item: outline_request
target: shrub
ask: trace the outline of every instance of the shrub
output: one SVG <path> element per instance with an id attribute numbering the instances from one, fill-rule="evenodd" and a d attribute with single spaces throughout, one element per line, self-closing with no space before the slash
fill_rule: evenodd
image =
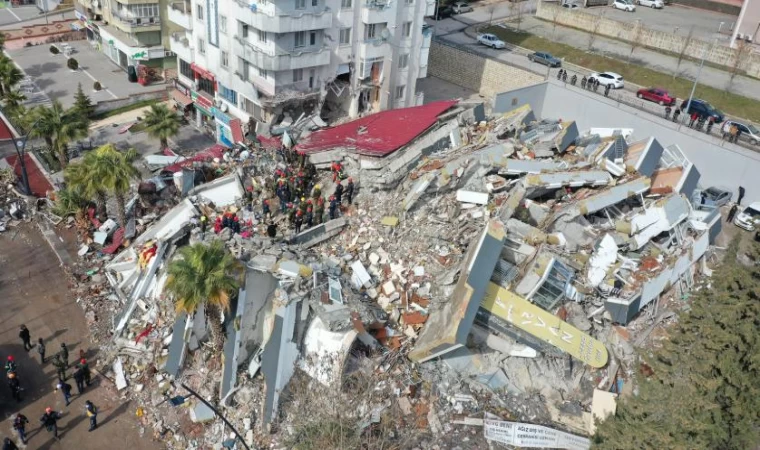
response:
<path id="1" fill-rule="evenodd" d="M 93 89 L 96 91 L 100 91 L 102 89 L 102 85 L 97 81 L 95 81 L 93 85 Z"/>
<path id="2" fill-rule="evenodd" d="M 49 49 L 49 51 L 52 53 L 50 54 L 56 55 L 60 53 L 60 50 L 55 45 L 51 45 Z"/>
<path id="3" fill-rule="evenodd" d="M 67 67 L 72 70 L 77 70 L 79 66 L 78 67 L 78 62 L 77 60 L 73 58 L 69 58 L 67 62 Z"/>

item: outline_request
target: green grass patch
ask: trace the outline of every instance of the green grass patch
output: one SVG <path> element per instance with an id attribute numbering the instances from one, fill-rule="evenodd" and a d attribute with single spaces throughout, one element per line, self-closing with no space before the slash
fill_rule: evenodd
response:
<path id="1" fill-rule="evenodd" d="M 165 101 L 161 99 L 149 99 L 140 101 L 102 113 L 97 114 L 93 115 L 91 119 L 95 121 L 105 119 L 111 117 L 130 111 L 144 107 L 153 105 Z"/>
<path id="2" fill-rule="evenodd" d="M 623 76 L 625 80 L 647 87 L 659 87 L 667 89 L 671 94 L 677 96 L 679 100 L 687 99 L 693 86 L 693 80 L 677 77 L 640 66 L 635 63 L 590 53 L 565 44 L 559 43 L 528 33 L 507 29 L 497 26 L 492 26 L 485 31 L 496 35 L 505 42 L 529 49 L 547 52 L 570 63 L 594 70 L 616 72 Z M 760 123 L 760 101 L 701 84 L 698 84 L 695 94 L 696 98 L 704 99 L 727 114 Z"/>

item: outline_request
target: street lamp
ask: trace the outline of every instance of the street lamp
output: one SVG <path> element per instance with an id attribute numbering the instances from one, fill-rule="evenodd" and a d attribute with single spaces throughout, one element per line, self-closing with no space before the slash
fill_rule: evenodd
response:
<path id="1" fill-rule="evenodd" d="M 682 123 L 688 120 L 689 114 L 690 106 L 692 102 L 695 92 L 705 61 L 706 56 L 708 52 L 708 48 L 709 47 L 705 47 L 699 68 L 695 78 L 693 86 L 685 108 L 685 113 L 683 116 Z M 716 35 L 711 46 L 710 45 L 709 50 L 711 50 L 717 42 L 718 36 Z M 723 25 L 723 22 L 721 22 L 719 28 Z"/>
<path id="2" fill-rule="evenodd" d="M 27 195 L 31 195 L 32 193 L 29 183 L 28 175 L 25 162 L 25 150 L 28 139 L 32 131 L 40 120 L 39 118 L 29 127 L 29 131 L 21 138 L 14 138 L 13 142 L 19 161 L 21 169 L 22 181 L 24 192 Z"/>

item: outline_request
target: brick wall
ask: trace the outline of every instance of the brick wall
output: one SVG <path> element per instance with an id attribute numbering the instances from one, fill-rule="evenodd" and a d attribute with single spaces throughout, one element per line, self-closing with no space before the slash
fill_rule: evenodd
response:
<path id="1" fill-rule="evenodd" d="M 428 74 L 479 93 L 487 97 L 492 97 L 496 94 L 508 90 L 515 89 L 535 84 L 543 81 L 545 77 L 480 55 L 471 51 L 438 41 L 433 41 L 431 45 L 428 63 Z"/>
<path id="2" fill-rule="evenodd" d="M 5 47 L 11 49 L 21 48 L 30 43 L 34 45 L 44 44 L 49 37 L 67 34 L 74 34 L 81 35 L 81 39 L 85 38 L 84 32 L 73 32 L 70 24 L 76 20 L 72 19 L 52 21 L 48 24 L 38 24 L 22 26 L 17 29 L 3 30 L 2 32 L 5 37 Z"/>
<path id="3" fill-rule="evenodd" d="M 693 58 L 700 59 L 704 56 L 706 61 L 716 64 L 731 67 L 735 64 L 737 50 L 724 45 L 715 45 L 711 42 L 694 39 L 687 41 L 687 36 L 664 31 L 650 29 L 643 26 L 628 22 L 623 22 L 584 12 L 578 9 L 571 10 L 540 1 L 536 17 L 551 22 L 587 31 L 597 29 L 598 35 L 610 37 L 629 42 L 633 41 L 646 43 L 646 47 L 679 55 L 686 45 L 685 55 Z M 760 77 L 760 54 L 750 54 L 744 49 L 739 69 L 754 77 Z"/>

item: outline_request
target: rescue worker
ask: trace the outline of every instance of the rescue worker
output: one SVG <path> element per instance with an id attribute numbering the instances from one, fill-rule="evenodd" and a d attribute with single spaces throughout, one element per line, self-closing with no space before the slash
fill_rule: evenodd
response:
<path id="1" fill-rule="evenodd" d="M 9 375 L 16 372 L 17 368 L 14 357 L 10 354 L 7 358 L 7 361 L 5 365 L 5 369 L 7 374 Z"/>
<path id="2" fill-rule="evenodd" d="M 342 204 L 342 196 L 344 191 L 344 187 L 340 181 L 338 181 L 335 189 L 334 194 L 336 200 L 338 204 Z"/>
<path id="3" fill-rule="evenodd" d="M 265 198 L 262 202 L 262 216 L 265 220 L 270 218 L 271 214 L 270 206 L 269 204 L 269 200 Z"/>
<path id="4" fill-rule="evenodd" d="M 354 191 L 354 185 L 353 181 L 351 177 L 349 177 L 345 191 L 346 198 L 348 202 L 349 205 L 351 205 Z"/>
<path id="5" fill-rule="evenodd" d="M 316 207 L 314 213 L 314 224 L 317 225 L 322 224 L 323 220 L 324 212 L 324 198 L 322 197 L 318 197 Z"/>
<path id="6" fill-rule="evenodd" d="M 72 376 L 74 380 L 78 390 L 79 396 L 83 393 L 85 388 L 84 383 L 85 378 L 84 373 L 81 366 L 77 367 Z"/>
<path id="7" fill-rule="evenodd" d="M 342 164 L 338 161 L 334 161 L 331 166 L 331 169 L 333 173 L 333 180 L 334 182 L 340 179 L 341 179 L 342 175 L 343 168 Z"/>
<path id="8" fill-rule="evenodd" d="M 330 220 L 331 220 L 335 219 L 337 210 L 338 204 L 337 200 L 335 196 L 331 196 L 329 200 L 330 200 L 329 209 L 329 216 Z"/>
<path id="9" fill-rule="evenodd" d="M 567 71 L 563 69 L 562 78 L 562 80 L 565 84 L 567 81 Z"/>
<path id="10" fill-rule="evenodd" d="M 25 427 L 29 422 L 28 418 L 21 413 L 17 413 L 16 417 L 14 418 L 13 427 L 18 434 L 23 444 L 27 444 L 26 431 Z"/>
<path id="11" fill-rule="evenodd" d="M 91 382 L 91 371 L 89 367 L 89 365 L 85 358 L 80 358 L 80 367 L 82 370 L 84 376 L 84 380 L 87 386 L 90 386 Z"/>
<path id="12" fill-rule="evenodd" d="M 40 355 L 41 359 L 41 363 L 44 364 L 45 362 L 45 352 L 46 350 L 44 342 L 42 338 L 39 338 L 38 341 L 37 350 Z"/>
<path id="13" fill-rule="evenodd" d="M 69 355 L 69 351 L 65 343 L 61 343 L 61 349 L 59 355 L 60 353 L 61 358 L 65 365 L 65 367 L 68 367 Z"/>
<path id="14" fill-rule="evenodd" d="M 56 392 L 60 390 L 62 393 L 65 401 L 66 407 L 67 405 L 68 407 L 71 402 L 71 389 L 72 389 L 71 385 L 62 381 L 57 384 L 55 391 L 57 391 Z"/>
<path id="15" fill-rule="evenodd" d="M 696 112 L 693 112 L 690 117 L 690 120 L 689 127 L 692 128 L 696 122 L 699 116 Z"/>
<path id="16" fill-rule="evenodd" d="M 313 211 L 311 206 L 309 206 L 306 213 L 305 220 L 307 228 L 309 228 L 313 227 L 313 215 L 314 217 Z"/>
<path id="17" fill-rule="evenodd" d="M 56 368 L 58 377 L 60 381 L 65 381 L 66 377 L 66 372 L 67 364 L 63 362 L 60 354 L 56 354 L 53 364 Z"/>
<path id="18" fill-rule="evenodd" d="M 27 351 L 31 350 L 34 347 L 31 343 L 31 338 L 30 333 L 26 326 L 22 324 L 20 328 L 19 336 L 23 342 L 24 348 Z"/>
<path id="19" fill-rule="evenodd" d="M 96 429 L 98 425 L 97 424 L 97 414 L 98 412 L 96 407 L 91 401 L 87 400 L 85 403 L 85 408 L 86 414 L 90 420 L 90 428 L 87 430 L 90 432 Z"/>
<path id="20" fill-rule="evenodd" d="M 313 189 L 312 194 L 312 198 L 316 199 L 320 197 L 321 197 L 321 186 L 320 184 L 316 184 Z"/>
<path id="21" fill-rule="evenodd" d="M 571 85 L 574 87 L 577 81 L 577 76 L 575 73 L 571 78 Z"/>
<path id="22" fill-rule="evenodd" d="M 21 394 L 20 396 L 21 389 L 19 380 L 16 373 L 8 373 L 8 384 L 11 391 L 12 397 L 18 401 L 16 402 L 21 402 Z"/>
<path id="23" fill-rule="evenodd" d="M 40 419 L 41 424 L 46 428 L 48 432 L 53 432 L 55 440 L 61 440 L 58 436 L 58 432 L 57 421 L 62 417 L 58 412 L 51 410 L 53 409 L 49 407 L 45 409 L 45 413 Z"/>
<path id="24" fill-rule="evenodd" d="M 581 80 L 581 85 L 582 89 L 586 89 L 587 81 L 587 79 L 585 75 L 584 75 Z"/>
<path id="25" fill-rule="evenodd" d="M 299 213 L 300 211 L 302 215 L 305 214 L 306 210 L 308 207 L 305 197 L 301 197 L 300 200 L 298 207 Z"/>
<path id="26" fill-rule="evenodd" d="M 204 214 L 200 219 L 200 227 L 202 236 L 205 236 L 206 231 L 207 227 L 208 219 Z"/>
<path id="27" fill-rule="evenodd" d="M 303 224 L 303 214 L 299 209 L 296 213 L 294 221 L 294 225 L 295 231 L 296 234 L 300 233 L 302 224 Z"/>
<path id="28" fill-rule="evenodd" d="M 292 203 L 288 203 L 287 205 L 288 209 L 288 223 L 293 224 L 295 220 L 296 207 Z"/>

